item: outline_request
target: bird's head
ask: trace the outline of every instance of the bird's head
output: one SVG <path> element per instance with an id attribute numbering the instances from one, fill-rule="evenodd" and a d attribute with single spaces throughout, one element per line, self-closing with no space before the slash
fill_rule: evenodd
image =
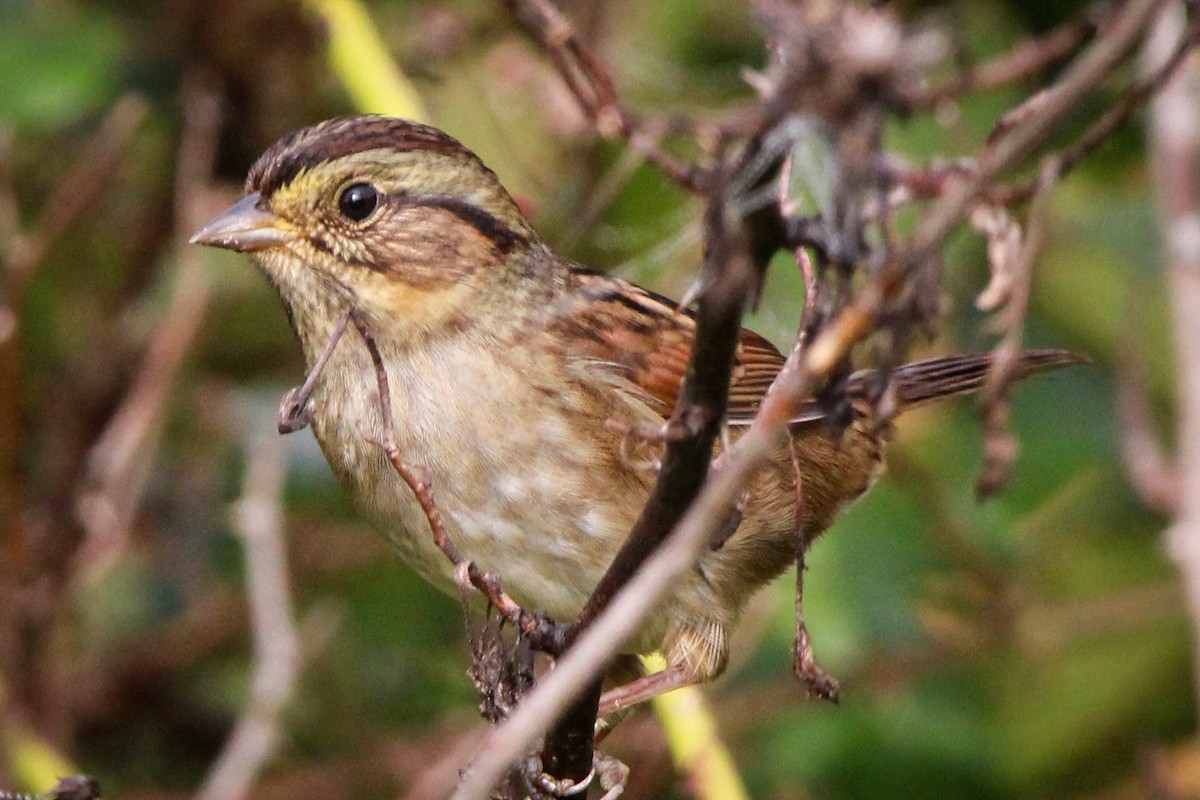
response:
<path id="1" fill-rule="evenodd" d="M 372 115 L 335 119 L 290 134 L 271 146 L 250 169 L 245 197 L 192 236 L 191 242 L 251 253 L 280 292 L 303 339 L 306 325 L 324 329 L 350 303 L 368 318 L 381 318 L 401 336 L 424 334 L 461 319 L 492 297 L 504 298 L 504 286 L 526 283 L 538 272 L 540 242 L 493 172 L 462 144 L 437 129 L 406 120 Z"/>

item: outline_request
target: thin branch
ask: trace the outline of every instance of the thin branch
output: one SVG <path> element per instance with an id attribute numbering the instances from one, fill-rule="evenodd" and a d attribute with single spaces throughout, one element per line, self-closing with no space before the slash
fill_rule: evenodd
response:
<path id="1" fill-rule="evenodd" d="M 1058 154 L 1060 180 L 1102 145 L 1136 113 L 1174 75 L 1200 40 L 1200 16 L 1192 15 L 1185 35 L 1180 37 L 1169 56 L 1131 87 L 1075 140 Z M 977 173 L 975 162 L 956 161 L 921 169 L 904 168 L 894 164 L 886 165 L 893 177 L 891 182 L 909 189 L 916 197 L 936 197 L 944 195 L 956 180 Z M 1007 185 L 985 187 L 984 193 L 989 203 L 1010 207 L 1021 205 L 1031 200 L 1038 191 L 1040 177 L 1036 175 L 1031 178 Z M 1048 99 L 1045 93 L 1038 93 L 1022 106 L 1005 116 L 1008 122 L 1000 125 L 1002 132 L 1022 113 L 1031 114 Z"/>
<path id="2" fill-rule="evenodd" d="M 280 434 L 293 433 L 306 427 L 312 422 L 313 408 L 312 394 L 316 386 L 317 381 L 345 332 L 351 315 L 351 308 L 347 307 L 340 316 L 328 341 L 312 367 L 303 384 L 288 391 L 281 401 L 277 421 L 277 429 Z"/>
<path id="3" fill-rule="evenodd" d="M 1180 37 L 1172 53 L 1156 70 L 1125 92 L 1117 103 L 1110 107 L 1071 145 L 1063 149 L 1058 157 L 1060 177 L 1069 172 L 1103 144 L 1169 81 L 1194 50 L 1200 38 L 1200 15 L 1192 15 L 1189 20 L 1189 26 L 1184 35 Z M 989 199 L 1010 206 L 1022 203 L 1033 197 L 1038 190 L 1038 176 L 1011 186 L 997 188 L 988 192 Z"/>
<path id="4" fill-rule="evenodd" d="M 995 324 L 1003 333 L 1003 339 L 997 347 L 982 392 L 981 400 L 984 434 L 984 459 L 975 489 L 981 498 L 992 495 L 1007 482 L 1018 452 L 1018 442 L 1009 429 L 1008 420 L 1010 407 L 1008 389 L 1016 377 L 1031 289 L 1034 264 L 1043 244 L 1049 217 L 1051 192 L 1061 177 L 1061 164 L 1055 156 L 1046 156 L 1039 171 L 1038 188 L 1029 211 L 1023 240 L 1012 254 L 997 256 L 1009 266 L 995 266 L 996 270 L 1003 270 L 1003 308 L 997 313 Z M 1002 301 L 998 296 L 987 299 L 992 309 Z"/>
<path id="5" fill-rule="evenodd" d="M 9 303 L 20 296 L 34 270 L 44 259 L 48 251 L 102 196 L 111 183 L 112 174 L 120 163 L 148 110 L 145 101 L 139 95 L 129 94 L 121 98 L 113 107 L 66 177 L 59 183 L 45 204 L 31 229 L 20 233 L 14 231 L 3 245 L 3 256 L 7 266 L 3 289 Z"/>
<path id="6" fill-rule="evenodd" d="M 102 573 L 122 549 L 145 486 L 168 407 L 170 389 L 195 342 L 208 308 L 209 282 L 203 258 L 196 248 L 184 247 L 178 251 L 174 286 L 160 325 L 152 336 L 140 369 L 122 403 L 88 454 L 85 491 L 79 496 L 77 512 L 88 535 L 76 558 L 91 579 Z M 183 242 L 208 214 L 198 203 L 210 178 L 220 124 L 218 96 L 192 79 L 183 93 L 184 129 L 178 156 L 175 203 L 177 240 Z"/>
<path id="7" fill-rule="evenodd" d="M 809 351 L 808 371 L 818 379 L 830 374 L 855 345 L 873 331 L 886 306 L 904 293 L 914 273 L 935 259 L 944 241 L 995 179 L 1024 161 L 1075 109 L 1080 101 L 1113 70 L 1119 61 L 1137 43 L 1164 0 L 1128 0 L 1110 26 L 1064 73 L 1058 82 L 1040 93 L 1041 101 L 984 147 L 970 176 L 949 185 L 946 191 L 920 219 L 910 242 L 857 291 L 855 298 L 814 341 Z M 798 381 L 806 373 L 797 371 L 792 379 Z M 789 387 L 788 396 L 803 397 Z"/>
<path id="8" fill-rule="evenodd" d="M 1111 11 L 1112 3 L 1105 2 L 1097 4 L 1042 36 L 1019 43 L 1003 54 L 973 67 L 943 82 L 909 92 L 906 99 L 912 110 L 931 109 L 965 94 L 991 90 L 1011 85 L 1035 76 L 1071 56 L 1087 38 L 1103 27 L 1103 19 Z"/>
<path id="9" fill-rule="evenodd" d="M 607 139 L 620 139 L 627 142 L 631 150 L 638 153 L 654 164 L 671 180 L 686 190 L 704 194 L 711 174 L 700 166 L 675 156 L 658 145 L 658 137 L 651 134 L 651 130 L 665 130 L 670 127 L 668 121 L 662 119 L 647 124 L 622 105 L 617 96 L 613 80 L 600 59 L 587 47 L 569 22 L 549 0 L 502 0 L 506 6 L 528 34 L 546 53 L 583 112 L 592 122 L 600 135 Z"/>
<path id="10" fill-rule="evenodd" d="M 259 773 L 278 745 L 281 736 L 280 717 L 296 686 L 300 662 L 300 648 L 288 586 L 282 505 L 285 465 L 281 444 L 275 437 L 262 436 L 254 443 L 246 469 L 245 491 L 235 510 L 236 529 L 242 539 L 246 557 L 246 577 L 251 615 L 255 656 L 249 696 L 241 716 L 196 796 L 198 800 L 237 800 L 249 796 Z"/>
<path id="11" fill-rule="evenodd" d="M 1200 77 L 1194 62 L 1171 79 L 1151 103 L 1149 146 L 1167 260 L 1165 276 L 1171 304 L 1178 369 L 1177 438 L 1178 510 L 1167 536 L 1168 548 L 1182 575 L 1193 625 L 1196 692 L 1200 704 L 1200 339 L 1195 332 L 1200 329 L 1200 132 Z M 1160 14 L 1146 46 L 1145 61 L 1149 69 L 1162 62 L 1174 43 L 1185 37 L 1186 12 L 1183 4 L 1172 3 Z"/>
<path id="12" fill-rule="evenodd" d="M 811 696 L 837 702 L 840 697 L 840 687 L 836 678 L 825 671 L 817 662 L 804 611 L 804 586 L 807 550 L 811 542 L 805 535 L 804 520 L 806 509 L 803 478 L 796 441 L 789 435 L 787 444 L 792 465 L 795 485 L 795 560 L 796 578 L 794 599 L 795 613 L 795 629 L 793 645 L 793 672 Z M 804 285 L 804 297 L 800 325 L 790 356 L 794 363 L 802 360 L 809 335 L 817 326 L 816 313 L 817 277 L 812 260 L 804 249 L 797 249 L 796 254 L 797 262 L 802 274 Z"/>
<path id="13" fill-rule="evenodd" d="M 1171 456 L 1169 456 L 1155 431 L 1144 371 L 1132 346 L 1127 342 L 1121 347 L 1117 365 L 1116 415 L 1119 425 L 1119 439 L 1121 460 L 1130 483 L 1146 505 L 1168 516 L 1175 516 L 1180 510 L 1180 476 Z"/>

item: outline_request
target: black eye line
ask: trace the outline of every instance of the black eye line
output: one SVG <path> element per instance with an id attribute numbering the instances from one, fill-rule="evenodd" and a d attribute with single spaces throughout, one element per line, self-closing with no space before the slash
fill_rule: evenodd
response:
<path id="1" fill-rule="evenodd" d="M 480 234 L 489 240 L 500 254 L 505 255 L 519 246 L 528 244 L 528 238 L 522 233 L 511 228 L 489 212 L 464 198 L 448 194 L 416 194 L 406 190 L 384 192 L 375 187 L 379 197 L 379 203 L 371 215 L 362 222 L 344 226 L 349 230 L 357 230 L 365 227 L 368 222 L 380 216 L 380 210 L 386 207 L 393 212 L 408 207 L 434 208 L 450 213 L 477 230 Z M 388 268 L 373 261 L 343 253 L 338 256 L 346 263 L 379 272 L 387 272 Z M 315 248 L 330 255 L 336 255 L 332 246 L 322 238 L 313 236 L 309 240 Z M 345 185 L 342 191 L 362 181 Z M 339 213 L 339 219 L 347 221 L 345 217 Z"/>
<path id="2" fill-rule="evenodd" d="M 384 203 L 396 209 L 408 206 L 436 208 L 452 214 L 475 229 L 492 243 L 500 254 L 507 254 L 517 247 L 528 243 L 527 237 L 520 232 L 514 230 L 486 210 L 464 198 L 448 194 L 431 194 L 419 195 L 404 191 L 383 195 Z"/>

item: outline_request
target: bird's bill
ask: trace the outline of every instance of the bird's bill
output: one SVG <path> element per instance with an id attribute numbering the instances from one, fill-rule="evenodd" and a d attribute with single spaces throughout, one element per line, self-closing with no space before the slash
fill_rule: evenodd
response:
<path id="1" fill-rule="evenodd" d="M 188 242 L 228 249 L 240 252 L 250 252 L 263 250 L 285 244 L 296 238 L 296 232 L 286 225 L 280 217 L 259 207 L 260 194 L 252 193 L 241 200 L 214 219 L 193 235 Z"/>

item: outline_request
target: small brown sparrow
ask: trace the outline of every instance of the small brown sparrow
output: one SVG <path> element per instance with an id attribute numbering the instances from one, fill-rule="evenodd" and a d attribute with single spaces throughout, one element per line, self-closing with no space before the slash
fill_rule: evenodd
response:
<path id="1" fill-rule="evenodd" d="M 448 533 L 462 555 L 503 578 L 505 588 L 524 607 L 566 622 L 575 618 L 634 524 L 655 479 L 649 446 L 626 432 L 661 426 L 675 405 L 696 331 L 693 317 L 668 300 L 622 280 L 585 270 L 555 255 L 536 234 L 492 171 L 458 141 L 431 127 L 400 119 L 362 116 L 333 120 L 290 134 L 265 151 L 248 174 L 247 196 L 196 234 L 191 241 L 251 253 L 282 298 L 311 370 L 350 307 L 369 326 L 388 372 L 397 444 L 406 462 L 422 466 L 432 479 Z M 853 422 L 837 438 L 815 403 L 792 423 L 792 437 L 803 489 L 803 519 L 797 520 L 796 468 L 786 447 L 752 481 L 740 525 L 721 546 L 701 556 L 696 568 L 625 646 L 628 654 L 662 650 L 679 684 L 714 679 L 726 666 L 731 631 L 751 594 L 792 564 L 800 535 L 805 545 L 826 529 L 845 505 L 865 492 L 882 470 L 882 427 L 864 397 L 872 376 L 866 371 L 849 378 Z M 329 463 L 360 509 L 423 577 L 444 590 L 454 591 L 453 566 L 433 542 L 428 521 L 411 493 L 375 443 L 383 433 L 375 371 L 364 343 L 351 330 L 318 374 L 312 395 L 312 426 Z M 892 375 L 899 410 L 980 388 L 991 361 L 987 355 L 964 355 L 911 363 Z M 731 437 L 752 418 L 784 359 L 764 337 L 742 330 L 726 417 Z M 1019 375 L 1079 362 L 1063 351 L 1029 351 L 1020 356 Z"/>

